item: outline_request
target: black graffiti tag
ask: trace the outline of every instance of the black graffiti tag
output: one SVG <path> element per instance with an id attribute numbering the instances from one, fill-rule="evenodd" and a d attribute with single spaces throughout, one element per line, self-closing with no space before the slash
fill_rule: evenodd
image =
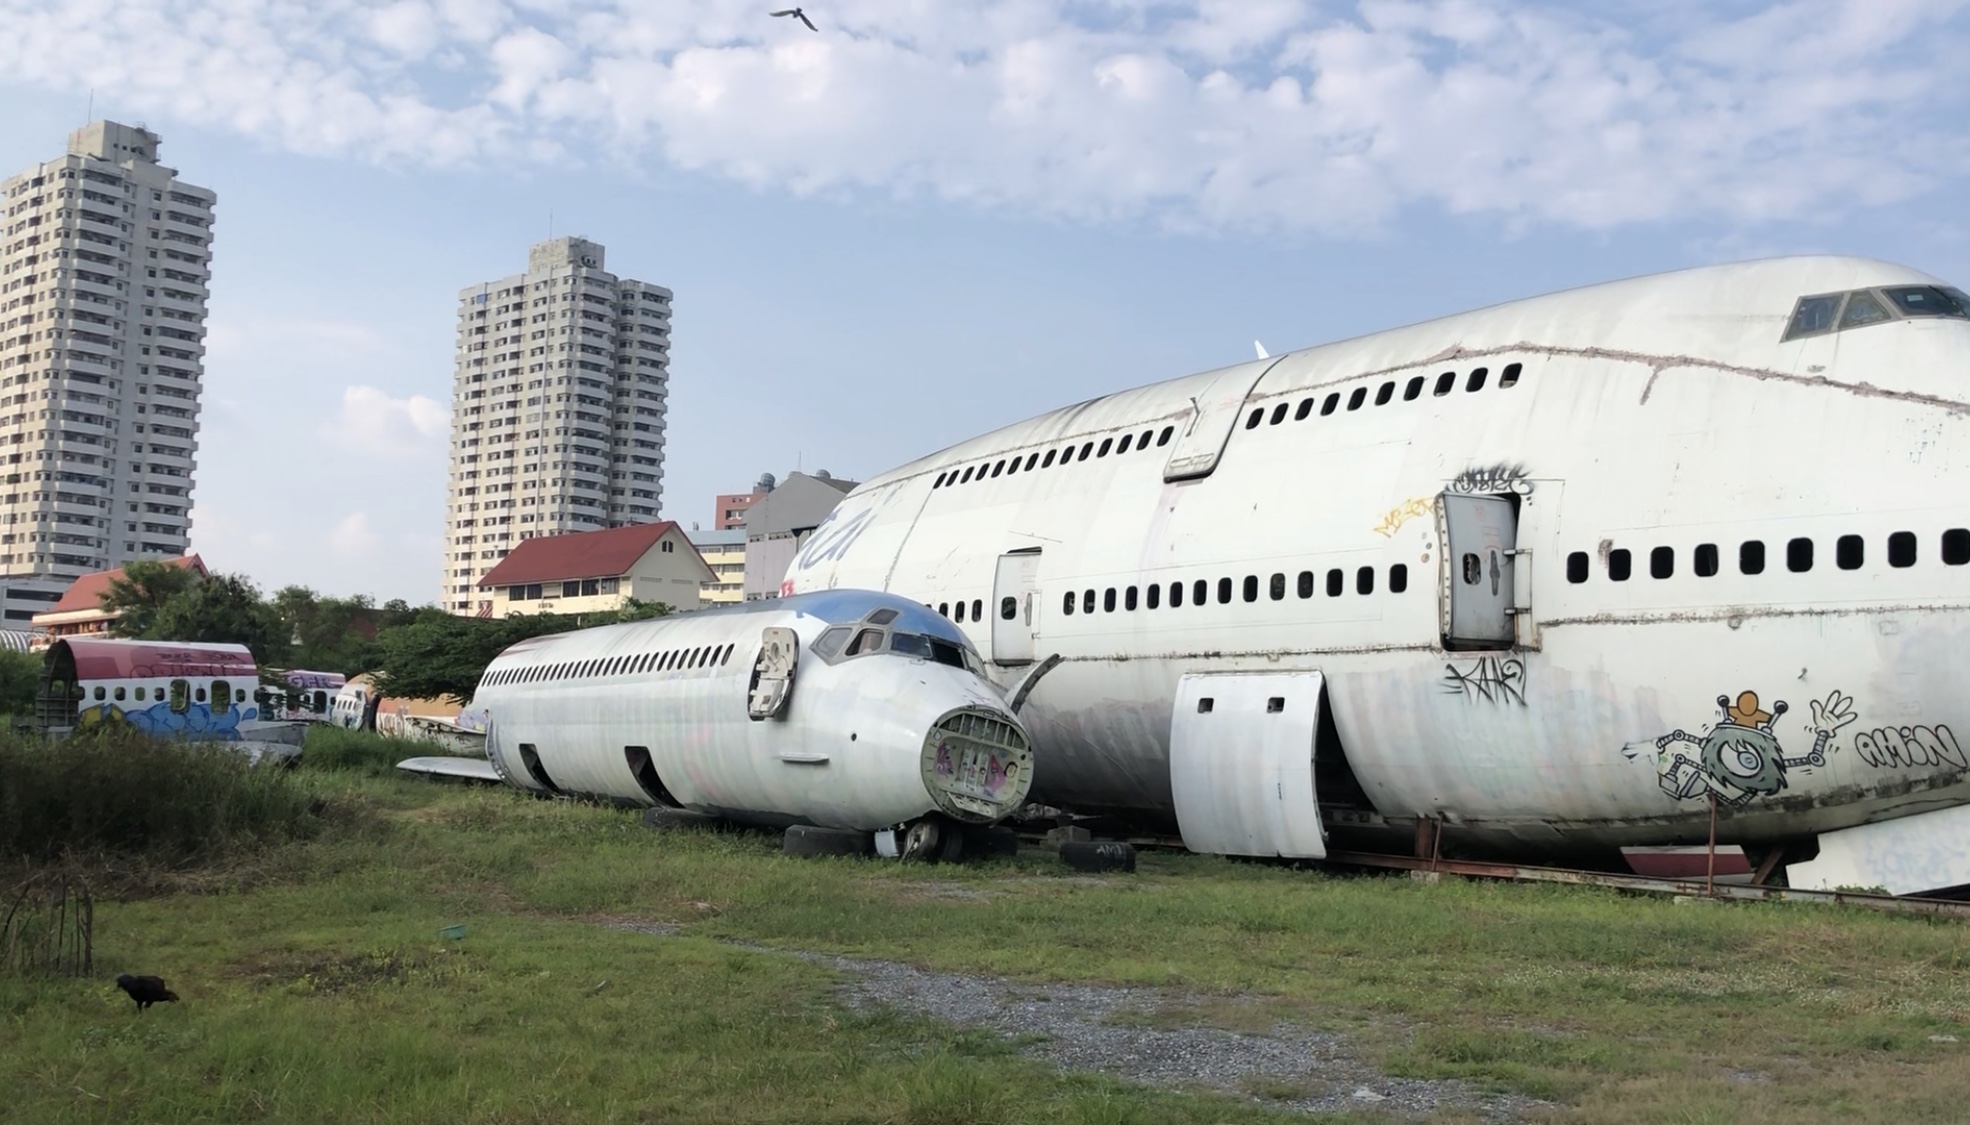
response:
<path id="1" fill-rule="evenodd" d="M 1516 658 L 1482 657 L 1463 670 L 1452 664 L 1446 664 L 1443 682 L 1446 693 L 1463 695 L 1468 700 L 1501 703 L 1514 703 L 1525 707 L 1525 669 L 1522 661 Z"/>
<path id="2" fill-rule="evenodd" d="M 1943 766 L 1970 770 L 1970 762 L 1947 725 L 1879 729 L 1857 732 L 1854 736 L 1854 749 L 1869 765 L 1877 767 L 1929 767 Z"/>
<path id="3" fill-rule="evenodd" d="M 1446 492 L 1462 494 L 1494 494 L 1515 493 L 1523 495 L 1532 493 L 1532 482 L 1523 464 L 1500 464 L 1467 468 L 1448 484 Z"/>

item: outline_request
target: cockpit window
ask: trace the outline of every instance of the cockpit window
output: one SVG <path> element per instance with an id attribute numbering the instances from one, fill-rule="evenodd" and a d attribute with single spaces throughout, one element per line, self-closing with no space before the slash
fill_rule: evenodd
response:
<path id="1" fill-rule="evenodd" d="M 1786 341 L 1906 318 L 1945 317 L 1970 320 L 1970 296 L 1955 288 L 1943 286 L 1898 286 L 1879 289 L 1800 297 L 1782 339 Z"/>
<path id="2" fill-rule="evenodd" d="M 884 633 L 881 629 L 867 628 L 860 631 L 845 651 L 846 656 L 858 656 L 881 651 Z"/>
<path id="3" fill-rule="evenodd" d="M 1970 319 L 1970 301 L 1960 292 L 1950 288 L 1922 286 L 1910 286 L 1885 289 L 1881 291 L 1894 305 L 1901 315 L 1909 317 L 1940 316 Z"/>
<path id="4" fill-rule="evenodd" d="M 837 626 L 826 630 L 816 638 L 810 648 L 813 653 L 825 660 L 831 660 L 839 650 L 851 631 L 847 627 Z"/>
<path id="5" fill-rule="evenodd" d="M 1850 295 L 1839 324 L 1841 330 L 1872 324 L 1891 319 L 1891 316 L 1879 300 L 1870 293 L 1864 292 L 1857 292 Z"/>
<path id="6" fill-rule="evenodd" d="M 1801 298 L 1783 339 L 1787 340 L 1824 333 L 1832 330 L 1845 294 L 1833 294 Z"/>

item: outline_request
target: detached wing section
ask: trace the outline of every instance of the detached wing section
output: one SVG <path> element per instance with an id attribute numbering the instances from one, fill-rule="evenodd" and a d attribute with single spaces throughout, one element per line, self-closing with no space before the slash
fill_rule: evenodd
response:
<path id="1" fill-rule="evenodd" d="M 396 768 L 408 772 L 492 783 L 499 783 L 503 780 L 489 760 L 446 756 L 413 757 L 398 763 Z"/>

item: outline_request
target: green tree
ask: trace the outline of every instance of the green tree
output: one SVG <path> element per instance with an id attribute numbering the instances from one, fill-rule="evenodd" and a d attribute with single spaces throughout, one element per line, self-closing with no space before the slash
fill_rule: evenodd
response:
<path id="1" fill-rule="evenodd" d="M 402 698 L 446 698 L 462 703 L 470 700 L 489 663 L 508 646 L 532 637 L 667 615 L 674 611 L 667 604 L 631 602 L 622 609 L 605 614 L 561 615 L 516 615 L 496 620 L 456 616 L 430 606 L 418 611 L 412 620 L 380 631 L 374 650 L 375 662 L 371 668 L 381 694 Z"/>
<path id="2" fill-rule="evenodd" d="M 38 690 L 43 661 L 40 656 L 22 651 L 0 650 L 0 715 L 31 715 Z"/>
<path id="3" fill-rule="evenodd" d="M 116 635 L 128 638 L 149 638 L 158 636 L 153 630 L 158 614 L 167 602 L 199 584 L 203 577 L 193 568 L 149 560 L 135 560 L 126 565 L 122 576 L 112 580 L 99 599 L 104 610 L 121 614 L 112 627 Z"/>
<path id="4" fill-rule="evenodd" d="M 152 639 L 187 642 L 236 643 L 246 645 L 260 665 L 285 665 L 290 646 L 289 635 L 274 607 L 265 601 L 251 581 L 240 575 L 214 574 L 169 598 L 158 608 L 148 630 L 142 636 Z"/>
<path id="5" fill-rule="evenodd" d="M 288 657 L 294 667 L 353 675 L 367 670 L 372 660 L 371 652 L 382 612 L 366 594 L 347 598 L 324 597 L 304 586 L 288 586 L 276 592 L 270 602 L 287 631 L 294 648 Z"/>

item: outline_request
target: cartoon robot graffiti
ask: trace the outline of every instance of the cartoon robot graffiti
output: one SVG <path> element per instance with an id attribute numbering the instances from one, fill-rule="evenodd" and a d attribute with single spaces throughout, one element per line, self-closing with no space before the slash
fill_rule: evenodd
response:
<path id="1" fill-rule="evenodd" d="M 1852 699 L 1835 690 L 1825 701 L 1811 701 L 1812 722 L 1807 727 L 1816 735 L 1810 751 L 1795 758 L 1786 754 L 1773 727 L 1788 709 L 1784 701 L 1774 702 L 1770 712 L 1761 709 L 1758 694 L 1744 690 L 1734 701 L 1726 695 L 1717 699 L 1723 717 L 1707 734 L 1694 735 L 1679 729 L 1653 741 L 1659 784 L 1665 793 L 1681 801 L 1713 794 L 1723 803 L 1740 808 L 1756 797 L 1775 795 L 1787 787 L 1787 770 L 1807 770 L 1825 766 L 1834 734 L 1856 720 Z M 1678 747 L 1694 747 L 1694 757 Z"/>

